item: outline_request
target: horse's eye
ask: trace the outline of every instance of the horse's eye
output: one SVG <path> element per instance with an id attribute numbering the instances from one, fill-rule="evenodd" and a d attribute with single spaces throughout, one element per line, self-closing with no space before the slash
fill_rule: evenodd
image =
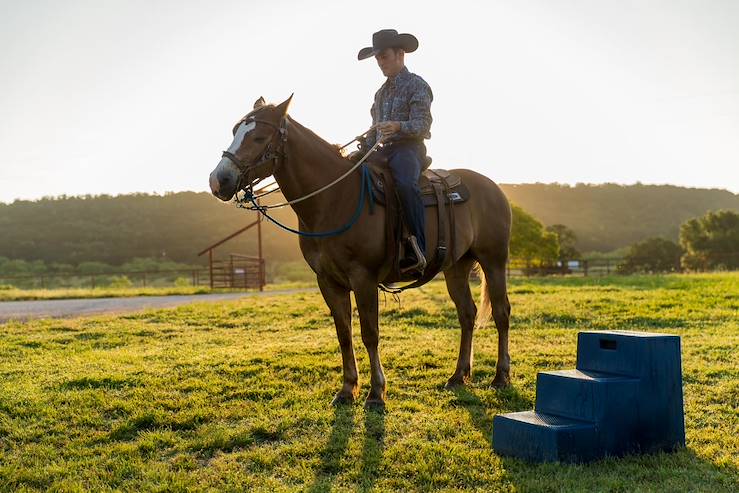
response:
<path id="1" fill-rule="evenodd" d="M 257 143 L 262 143 L 266 141 L 266 138 L 264 137 L 257 137 L 253 140 Z"/>

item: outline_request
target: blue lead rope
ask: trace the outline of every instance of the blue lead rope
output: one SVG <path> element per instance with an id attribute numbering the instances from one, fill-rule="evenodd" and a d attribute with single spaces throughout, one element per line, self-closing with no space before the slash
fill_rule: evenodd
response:
<path id="1" fill-rule="evenodd" d="M 349 230 L 358 220 L 361 215 L 365 199 L 365 192 L 368 194 L 370 213 L 374 212 L 374 198 L 369 169 L 362 164 L 361 169 L 362 177 L 360 189 L 360 195 L 356 210 L 350 220 L 343 226 L 331 231 L 323 232 L 306 232 L 291 228 L 281 223 L 267 214 L 266 207 L 258 205 L 253 195 L 248 190 L 245 198 L 251 202 L 254 207 L 251 208 L 258 211 L 267 219 L 279 227 L 289 232 L 307 237 L 322 238 L 337 236 Z"/>

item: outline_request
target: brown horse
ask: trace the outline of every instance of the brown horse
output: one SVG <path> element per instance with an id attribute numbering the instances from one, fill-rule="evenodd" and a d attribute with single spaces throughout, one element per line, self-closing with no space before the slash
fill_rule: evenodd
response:
<path id="1" fill-rule="evenodd" d="M 508 341 L 510 306 L 507 295 L 506 270 L 511 220 L 510 206 L 500 188 L 486 177 L 469 170 L 459 169 L 453 171 L 462 177 L 470 192 L 470 200 L 455 206 L 455 258 L 447 258 L 443 270 L 448 291 L 456 307 L 462 332 L 456 369 L 447 382 L 448 388 L 463 385 L 470 378 L 473 358 L 472 338 L 474 328 L 487 322 L 492 314 L 498 331 L 498 357 L 493 386 L 505 386 L 510 383 Z M 334 404 L 353 402 L 359 393 L 358 375 L 352 338 L 350 290 L 354 292 L 360 320 L 362 340 L 368 352 L 371 366 L 371 388 L 365 402 L 366 406 L 385 406 L 386 382 L 378 348 L 378 284 L 391 282 L 392 262 L 386 252 L 384 208 L 377 206 L 372 214 L 365 203 L 358 221 L 341 235 L 325 238 L 300 237 L 300 245 L 304 258 L 316 274 L 319 287 L 334 320 L 343 362 L 343 386 L 334 399 Z M 265 104 L 261 97 L 253 108 L 234 128 L 234 140 L 221 161 L 209 176 L 213 195 L 224 201 L 230 200 L 240 189 L 258 179 L 273 176 L 287 200 L 292 201 L 321 188 L 348 171 L 353 164 L 339 153 L 337 147 L 328 143 L 286 114 L 291 98 L 276 106 Z M 305 200 L 292 204 L 302 232 L 319 232 L 335 230 L 346 224 L 359 201 L 362 175 L 358 169 L 330 188 Z M 482 283 L 481 310 L 477 311 L 469 286 L 469 275 L 475 263 L 480 263 Z M 436 208 L 427 208 L 427 258 L 435 251 L 437 233 Z"/>

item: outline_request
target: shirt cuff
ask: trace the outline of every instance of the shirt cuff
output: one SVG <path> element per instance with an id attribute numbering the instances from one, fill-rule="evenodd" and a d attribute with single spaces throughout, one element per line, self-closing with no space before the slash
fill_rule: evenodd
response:
<path id="1" fill-rule="evenodd" d="M 417 134 L 416 130 L 413 126 L 411 121 L 404 121 L 400 122 L 400 133 L 405 134 L 403 135 L 413 136 Z"/>

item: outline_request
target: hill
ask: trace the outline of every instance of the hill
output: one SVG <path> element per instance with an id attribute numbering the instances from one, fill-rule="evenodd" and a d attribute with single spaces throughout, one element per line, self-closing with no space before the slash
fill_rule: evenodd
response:
<path id="1" fill-rule="evenodd" d="M 76 264 L 85 261 L 99 261 L 116 265 L 137 257 L 154 257 L 189 263 L 198 262 L 197 252 L 253 221 L 256 215 L 221 202 L 207 193 L 181 192 L 162 195 L 139 194 L 44 198 L 36 201 L 16 201 L 10 204 L 0 203 L 0 255 L 7 258 Z M 677 239 L 680 224 L 709 210 L 724 209 L 739 210 L 739 195 L 721 190 L 693 189 L 672 186 L 566 185 L 525 184 L 502 186 L 509 199 L 548 225 L 560 223 L 572 228 L 578 237 L 578 249 L 608 251 L 654 236 Z M 296 237 L 267 223 L 263 227 L 265 253 L 269 260 L 278 262 L 301 259 Z M 220 255 L 231 252 L 256 253 L 256 231 L 251 231 L 219 248 Z M 295 227 L 297 221 L 291 210 L 276 210 L 278 218 Z"/>
<path id="2" fill-rule="evenodd" d="M 508 198 L 547 225 L 563 224 L 571 228 L 577 236 L 577 248 L 581 251 L 609 251 L 626 246 L 653 236 L 658 236 L 673 240 L 678 240 L 680 224 L 689 219 L 703 215 L 710 210 L 725 209 L 739 211 L 739 195 L 725 190 L 689 188 L 665 185 L 645 185 L 639 184 L 627 186 L 614 184 L 590 185 L 538 184 L 505 184 L 501 185 Z"/>
<path id="3" fill-rule="evenodd" d="M 84 261 L 98 261 L 116 265 L 136 257 L 164 258 L 180 262 L 195 263 L 199 261 L 198 252 L 255 220 L 256 214 L 219 201 L 208 193 L 182 192 L 159 195 L 141 194 L 46 198 L 36 201 L 16 201 L 11 204 L 0 204 L 0 256 L 16 259 L 37 260 L 75 264 Z M 269 225 L 262 226 L 265 249 L 270 259 L 280 261 L 301 259 L 295 236 Z M 253 230 L 232 240 L 217 251 L 222 255 L 232 252 L 255 254 L 257 250 L 257 232 Z M 290 210 L 276 211 L 276 217 L 296 227 L 295 217 Z"/>

